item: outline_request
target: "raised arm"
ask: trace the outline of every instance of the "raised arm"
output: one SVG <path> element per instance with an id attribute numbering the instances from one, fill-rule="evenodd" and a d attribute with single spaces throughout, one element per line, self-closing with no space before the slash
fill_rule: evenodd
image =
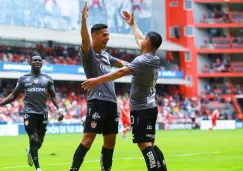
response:
<path id="1" fill-rule="evenodd" d="M 88 15 L 88 5 L 86 1 L 83 9 L 82 12 L 81 30 L 80 31 L 82 41 L 81 45 L 83 54 L 87 53 L 90 49 L 91 41 L 90 42 L 90 37 L 88 31 L 87 22 L 86 22 Z"/>
<path id="2" fill-rule="evenodd" d="M 132 13 L 131 15 L 129 12 L 125 11 L 123 11 L 123 17 L 125 21 L 126 21 L 128 25 L 130 25 L 133 31 L 134 36 L 137 43 L 141 48 L 141 42 L 145 39 L 144 36 L 136 24 L 134 18 L 134 14 Z"/>

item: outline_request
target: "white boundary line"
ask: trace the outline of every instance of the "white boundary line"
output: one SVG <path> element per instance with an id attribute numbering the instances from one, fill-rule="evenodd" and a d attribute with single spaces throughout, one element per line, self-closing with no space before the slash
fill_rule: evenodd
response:
<path id="1" fill-rule="evenodd" d="M 209 155 L 218 154 L 221 152 L 218 151 L 214 152 L 207 152 L 193 153 L 177 154 L 165 156 L 168 157 L 184 157 L 188 156 L 203 155 Z M 141 157 L 131 157 L 129 158 L 116 158 L 112 160 L 117 161 L 135 160 L 142 160 L 145 158 Z M 1 168 L 0 169 L 0 170 L 7 169 L 25 168 L 30 167 L 31 166 L 25 165 L 21 165 L 23 166 L 9 166 Z M 64 162 L 66 163 L 62 163 L 46 164 L 40 164 L 43 166 L 49 166 L 66 165 L 71 165 L 71 162 Z M 100 160 L 86 160 L 88 161 L 84 161 L 84 163 L 93 163 L 100 162 Z"/>

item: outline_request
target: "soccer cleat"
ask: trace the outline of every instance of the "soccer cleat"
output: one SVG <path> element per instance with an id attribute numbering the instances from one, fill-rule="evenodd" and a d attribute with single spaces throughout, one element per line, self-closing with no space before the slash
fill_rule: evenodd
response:
<path id="1" fill-rule="evenodd" d="M 41 168 L 37 168 L 37 170 L 35 171 L 42 171 L 42 169 Z"/>
<path id="2" fill-rule="evenodd" d="M 27 161 L 29 165 L 29 166 L 33 166 L 33 161 L 30 153 L 30 149 L 28 147 L 26 150 L 27 157 Z"/>

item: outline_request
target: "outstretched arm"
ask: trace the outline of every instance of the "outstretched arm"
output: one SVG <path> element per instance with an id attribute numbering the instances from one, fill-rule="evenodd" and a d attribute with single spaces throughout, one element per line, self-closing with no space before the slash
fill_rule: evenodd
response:
<path id="1" fill-rule="evenodd" d="M 128 64 L 128 62 L 121 60 L 119 60 L 112 65 L 114 67 L 121 68 L 127 64 Z"/>
<path id="2" fill-rule="evenodd" d="M 89 79 L 82 83 L 82 88 L 84 88 L 86 90 L 90 90 L 101 84 L 105 82 L 109 82 L 117 79 L 127 75 L 131 75 L 132 73 L 132 71 L 126 66 L 125 66 L 121 68 L 111 72 L 108 74 L 95 78 L 93 78 Z"/>
<path id="3" fill-rule="evenodd" d="M 21 92 L 21 91 L 15 89 L 6 99 L 1 102 L 0 101 L 0 106 L 3 106 L 12 102 L 17 99 L 17 98 Z"/>
<path id="4" fill-rule="evenodd" d="M 134 36 L 137 43 L 141 48 L 141 42 L 145 39 L 144 36 L 136 24 L 134 18 L 134 14 L 132 13 L 131 15 L 129 12 L 125 11 L 123 11 L 123 17 L 125 21 L 126 21 L 128 25 L 130 25 L 133 31 Z"/>
<path id="5" fill-rule="evenodd" d="M 91 43 L 90 38 L 88 31 L 87 22 L 86 22 L 88 15 L 88 5 L 86 1 L 83 9 L 82 12 L 81 30 L 80 31 L 82 41 L 81 45 L 83 54 L 87 53 L 89 51 Z"/>
<path id="6" fill-rule="evenodd" d="M 56 94 L 53 81 L 51 81 L 49 85 L 49 94 L 51 98 L 52 102 L 54 105 L 58 110 L 58 121 L 59 121 L 63 120 L 64 116 L 63 113 L 63 109 L 61 108 L 60 107 L 58 103 L 58 101 L 56 97 Z"/>

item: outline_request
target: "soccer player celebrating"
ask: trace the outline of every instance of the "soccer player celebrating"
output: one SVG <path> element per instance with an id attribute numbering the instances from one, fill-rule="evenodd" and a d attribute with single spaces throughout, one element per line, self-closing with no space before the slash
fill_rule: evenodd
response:
<path id="1" fill-rule="evenodd" d="M 25 93 L 24 94 L 24 107 L 23 111 L 24 115 L 24 123 L 25 129 L 29 137 L 29 147 L 27 150 L 28 163 L 30 166 L 35 165 L 36 171 L 41 171 L 39 161 L 38 155 L 38 151 L 41 147 L 43 143 L 46 131 L 48 119 L 48 106 L 46 105 L 46 101 L 50 94 L 50 96 L 52 101 L 55 106 L 58 110 L 58 121 L 60 121 L 64 118 L 62 109 L 59 107 L 55 92 L 54 83 L 51 77 L 41 71 L 42 63 L 42 58 L 38 53 L 34 53 L 31 57 L 29 64 L 31 65 L 31 72 L 20 77 L 14 90 L 6 99 L 0 102 L 0 106 L 2 106 L 12 102 L 17 99 L 21 92 Z"/>
<path id="2" fill-rule="evenodd" d="M 126 22 L 130 25 L 132 29 L 137 43 L 140 47 L 141 55 L 137 57 L 129 64 L 108 74 L 94 78 L 89 79 L 82 83 L 82 87 L 90 91 L 97 86 L 105 82 L 108 82 L 119 78 L 126 75 L 133 75 L 131 85 L 130 95 L 131 119 L 132 130 L 133 138 L 133 142 L 137 144 L 141 151 L 145 159 L 148 171 L 165 171 L 167 170 L 163 154 L 159 148 L 154 144 L 155 138 L 155 126 L 158 112 L 155 100 L 155 86 L 157 81 L 159 70 L 159 57 L 155 54 L 157 49 L 159 48 L 162 42 L 162 38 L 158 33 L 154 32 L 150 32 L 144 37 L 143 35 L 135 23 L 133 14 L 129 14 L 127 11 L 123 11 L 124 18 Z"/>
<path id="3" fill-rule="evenodd" d="M 88 110 L 85 123 L 83 137 L 73 156 L 73 161 L 71 166 L 70 171 L 78 171 L 83 161 L 86 154 L 90 148 L 97 134 L 103 134 L 103 138 L 104 142 L 103 147 L 101 153 L 101 171 L 110 171 L 112 166 L 113 151 L 115 146 L 116 136 L 118 132 L 118 124 L 119 116 L 117 110 L 117 101 L 115 91 L 114 83 L 115 82 L 112 81 L 101 84 L 91 91 L 88 92 Z M 109 33 L 107 29 L 107 25 L 101 24 L 95 24 L 91 29 L 92 44 L 91 43 L 87 27 L 86 20 L 88 16 L 88 6 L 86 2 L 82 12 L 81 33 L 80 31 L 82 40 L 80 54 L 83 67 L 87 78 L 92 78 L 104 75 L 111 72 L 111 66 L 118 67 L 122 67 L 124 66 L 123 62 L 115 58 L 110 55 L 104 50 L 106 46 L 109 39 Z"/>

